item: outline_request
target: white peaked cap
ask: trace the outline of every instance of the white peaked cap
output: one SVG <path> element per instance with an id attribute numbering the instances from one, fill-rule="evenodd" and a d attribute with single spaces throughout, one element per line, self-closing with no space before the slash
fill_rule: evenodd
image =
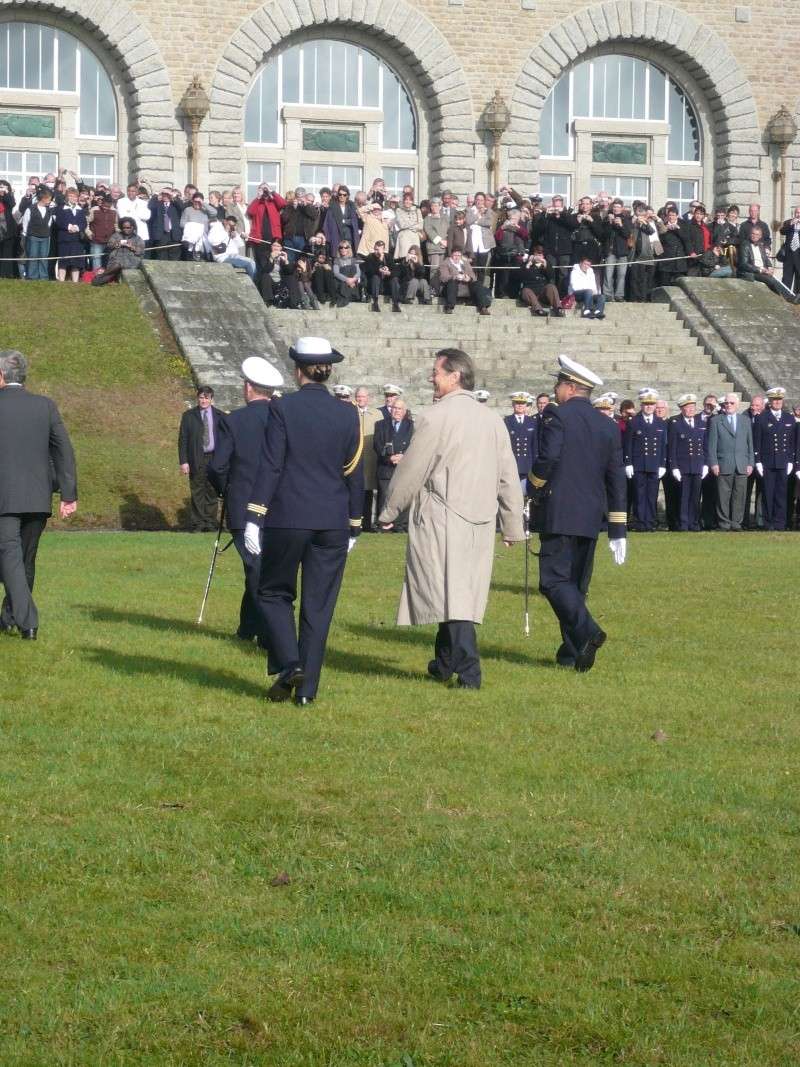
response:
<path id="1" fill-rule="evenodd" d="M 241 365 L 241 372 L 244 379 L 259 387 L 266 388 L 278 388 L 284 384 L 282 376 L 278 370 L 264 358 L 259 356 L 252 356 L 245 359 Z"/>
<path id="2" fill-rule="evenodd" d="M 556 375 L 559 379 L 575 382 L 591 389 L 603 385 L 603 380 L 597 375 L 586 367 L 564 354 L 559 354 L 558 359 L 559 369 Z"/>
<path id="3" fill-rule="evenodd" d="M 399 396 L 402 396 L 404 391 L 402 388 L 392 383 L 388 383 L 383 386 L 383 390 L 384 394 L 391 394 Z"/>

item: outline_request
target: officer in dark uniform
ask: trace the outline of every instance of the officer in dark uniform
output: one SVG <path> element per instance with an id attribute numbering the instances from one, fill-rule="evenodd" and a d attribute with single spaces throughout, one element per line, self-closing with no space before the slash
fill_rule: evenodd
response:
<path id="1" fill-rule="evenodd" d="M 244 532 L 247 551 L 263 556 L 257 594 L 271 660 L 267 670 L 278 675 L 267 695 L 272 702 L 293 699 L 299 706 L 311 703 L 316 695 L 329 630 L 349 550 L 361 530 L 363 503 L 362 436 L 356 407 L 334 399 L 325 386 L 333 365 L 344 359 L 324 338 L 300 337 L 288 353 L 295 363 L 296 392 L 271 402 L 264 454 L 247 507 L 249 520 Z M 295 628 L 294 603 L 297 593 L 297 574 L 302 565 L 299 636 Z"/>
<path id="2" fill-rule="evenodd" d="M 247 506 L 251 498 L 252 490 L 265 450 L 266 432 L 270 402 L 274 390 L 284 385 L 282 377 L 276 368 L 262 357 L 254 356 L 244 360 L 241 367 L 244 384 L 245 406 L 231 412 L 221 424 L 216 448 L 206 470 L 207 477 L 219 494 L 225 498 L 227 524 L 244 566 L 245 586 L 240 609 L 240 618 L 236 636 L 245 641 L 251 641 L 258 636 L 259 647 L 266 648 L 262 618 L 254 600 L 261 564 L 260 556 L 249 554 L 244 543 L 244 532 L 248 519 Z"/>
<path id="3" fill-rule="evenodd" d="M 654 414 L 658 393 L 654 390 L 646 388 L 639 391 L 640 412 L 628 421 L 624 436 L 623 445 L 625 473 L 634 483 L 634 509 L 635 529 L 645 532 L 653 532 L 656 527 L 656 509 L 659 483 L 666 470 L 667 460 L 667 427 L 665 421 Z"/>
<path id="4" fill-rule="evenodd" d="M 587 610 L 586 603 L 598 534 L 607 520 L 610 547 L 616 563 L 623 564 L 626 553 L 626 487 L 619 430 L 614 421 L 593 408 L 590 401 L 591 389 L 604 383 L 592 372 L 562 354 L 556 388 L 557 405 L 549 405 L 543 414 L 538 456 L 529 475 L 531 500 L 534 507 L 534 525 L 540 534 L 540 588 L 559 620 L 563 642 L 555 655 L 557 664 L 588 672 L 607 636 Z"/>
<path id="5" fill-rule="evenodd" d="M 378 409 L 384 420 L 389 421 L 391 418 L 391 408 L 395 399 L 403 395 L 403 388 L 391 383 L 386 383 L 383 387 L 385 402 Z"/>
<path id="6" fill-rule="evenodd" d="M 678 485 L 679 494 L 677 530 L 699 532 L 701 528 L 700 515 L 700 496 L 702 480 L 708 475 L 707 424 L 696 413 L 697 396 L 688 392 L 677 399 L 680 415 L 668 420 L 668 462 L 672 477 Z"/>
<path id="7" fill-rule="evenodd" d="M 527 392 L 520 390 L 509 395 L 513 405 L 513 413 L 505 417 L 504 421 L 510 436 L 512 448 L 516 462 L 523 494 L 527 494 L 529 490 L 527 478 L 537 455 L 537 419 L 527 413 L 531 398 Z"/>
<path id="8" fill-rule="evenodd" d="M 786 392 L 783 387 L 772 387 L 766 394 L 769 406 L 753 422 L 755 463 L 756 469 L 763 480 L 763 517 L 765 530 L 786 530 L 787 481 L 794 468 L 797 430 L 794 417 L 782 409 Z"/>

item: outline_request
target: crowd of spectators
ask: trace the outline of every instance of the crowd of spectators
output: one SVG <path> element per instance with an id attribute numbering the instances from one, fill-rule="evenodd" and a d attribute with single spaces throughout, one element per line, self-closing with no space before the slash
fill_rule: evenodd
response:
<path id="1" fill-rule="evenodd" d="M 778 243 L 757 204 L 749 204 L 743 217 L 735 203 L 711 209 L 694 200 L 682 214 L 674 201 L 657 210 L 640 200 L 628 205 L 604 192 L 581 198 L 573 208 L 560 197 L 525 196 L 506 185 L 493 194 L 478 191 L 462 199 L 451 191 L 419 200 L 410 185 L 395 196 L 378 177 L 366 192 L 337 184 L 314 191 L 299 187 L 283 196 L 263 183 L 248 204 L 241 187 L 204 194 L 195 187 L 153 189 L 139 178 L 127 187 L 83 184 L 72 172 L 29 177 L 27 191 L 17 204 L 9 181 L 0 180 L 0 277 L 78 279 L 87 273 L 99 283 L 140 262 L 145 253 L 156 259 L 227 262 L 248 272 L 267 304 L 282 308 L 317 308 L 325 302 L 341 307 L 361 301 L 380 313 L 383 301 L 400 313 L 403 304 L 442 302 L 447 313 L 462 299 L 487 316 L 493 299 L 514 299 L 537 316 L 559 316 L 575 304 L 584 317 L 604 319 L 606 302 L 647 302 L 655 286 L 674 283 L 678 277 L 738 277 L 765 284 L 793 303 L 800 300 L 800 207 L 780 228 L 781 243 L 775 259 L 782 264 L 782 278 L 776 277 L 772 242 Z"/>

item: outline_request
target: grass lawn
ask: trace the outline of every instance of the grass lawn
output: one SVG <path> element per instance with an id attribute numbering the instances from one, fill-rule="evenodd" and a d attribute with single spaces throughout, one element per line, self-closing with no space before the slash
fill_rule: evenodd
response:
<path id="1" fill-rule="evenodd" d="M 138 529 L 161 529 L 177 525 L 188 495 L 186 480 L 178 472 L 177 442 L 178 424 L 188 398 L 193 396 L 188 369 L 167 329 L 158 336 L 140 308 L 133 292 L 124 284 L 98 289 L 85 285 L 5 281 L 0 281 L 0 347 L 21 350 L 30 359 L 29 389 L 50 395 L 58 404 L 76 451 L 79 482 L 79 510 L 69 526 Z"/>
<path id="2" fill-rule="evenodd" d="M 543 599 L 532 599 L 533 636 L 522 637 L 521 552 L 498 550 L 493 597 L 482 637 L 484 688 L 477 694 L 444 689 L 424 678 L 433 631 L 393 628 L 404 551 L 402 537 L 363 537 L 349 563 L 318 702 L 308 711 L 266 704 L 262 655 L 231 640 L 240 595 L 240 566 L 233 549 L 223 557 L 204 628 L 194 625 L 213 539 L 189 534 L 46 534 L 38 577 L 42 627 L 38 644 L 1 639 L 2 843 L 0 1062 L 5 1067 L 280 1065 L 284 1067 L 497 1067 L 625 1064 L 688 1067 L 797 1064 L 800 1054 L 797 1019 L 800 875 L 796 858 L 800 825 L 796 608 L 782 590 L 796 565 L 798 535 L 654 535 L 632 539 L 629 563 L 614 570 L 602 541 L 592 591 L 593 609 L 610 636 L 591 674 L 555 669 L 556 625 Z"/>

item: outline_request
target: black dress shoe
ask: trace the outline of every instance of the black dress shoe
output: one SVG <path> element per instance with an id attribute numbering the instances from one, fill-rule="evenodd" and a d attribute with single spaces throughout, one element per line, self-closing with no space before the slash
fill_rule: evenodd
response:
<path id="1" fill-rule="evenodd" d="M 310 697 L 296 695 L 294 698 L 294 704 L 298 706 L 302 707 L 310 705 L 314 703 L 314 698 Z"/>
<path id="2" fill-rule="evenodd" d="M 22 629 L 20 632 L 23 640 L 37 640 L 37 636 L 38 630 L 36 627 L 31 629 Z"/>
<path id="3" fill-rule="evenodd" d="M 9 624 L 1 620 L 0 621 L 0 633 L 7 634 L 9 635 L 13 633 L 15 628 L 14 624 Z"/>
<path id="4" fill-rule="evenodd" d="M 596 654 L 599 649 L 605 642 L 607 638 L 607 634 L 603 631 L 599 629 L 586 643 L 576 656 L 575 665 L 575 670 L 579 672 L 585 672 L 590 670 L 594 665 Z"/>
<path id="5" fill-rule="evenodd" d="M 480 690 L 480 683 L 473 683 L 467 682 L 463 680 L 459 677 L 457 681 L 457 688 L 461 689 L 476 690 Z"/>
<path id="6" fill-rule="evenodd" d="M 427 664 L 427 672 L 430 677 L 439 682 L 443 683 L 447 683 L 452 675 L 444 675 L 440 668 L 437 660 L 433 659 Z"/>
<path id="7" fill-rule="evenodd" d="M 267 698 L 272 702 L 284 702 L 291 699 L 293 690 L 303 682 L 305 677 L 303 669 L 299 666 L 293 666 L 286 669 L 279 674 L 267 693 Z"/>

